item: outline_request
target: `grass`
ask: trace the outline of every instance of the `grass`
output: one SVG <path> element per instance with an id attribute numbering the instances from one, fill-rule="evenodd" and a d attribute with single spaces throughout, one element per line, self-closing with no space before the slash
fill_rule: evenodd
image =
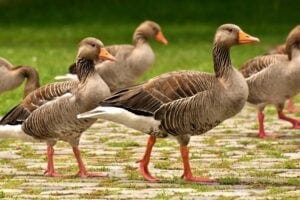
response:
<path id="1" fill-rule="evenodd" d="M 139 147 L 140 145 L 139 143 L 132 141 L 128 141 L 124 142 L 111 142 L 107 144 L 109 147 Z"/>
<path id="2" fill-rule="evenodd" d="M 40 73 L 40 77 L 42 84 L 53 82 L 53 76 L 67 72 L 67 68 L 75 59 L 77 44 L 81 39 L 87 36 L 92 36 L 100 38 L 106 44 L 131 43 L 132 34 L 135 27 L 145 19 L 150 19 L 159 22 L 169 42 L 169 46 L 163 46 L 151 40 L 151 45 L 156 54 L 156 64 L 139 80 L 144 81 L 156 75 L 169 71 L 186 69 L 212 72 L 211 45 L 214 32 L 220 24 L 228 22 L 239 24 L 245 31 L 261 38 L 262 43 L 258 45 L 248 45 L 232 48 L 232 61 L 237 67 L 247 59 L 264 52 L 275 44 L 282 43 L 290 29 L 299 22 L 295 10 L 297 2 L 289 0 L 285 2 L 278 0 L 271 2 L 262 2 L 258 0 L 244 2 L 233 0 L 225 3 L 220 0 L 216 2 L 191 0 L 187 3 L 181 2 L 171 3 L 171 0 L 161 1 L 124 1 L 116 0 L 112 2 L 107 0 L 102 1 L 90 0 L 84 2 L 77 0 L 71 2 L 55 0 L 51 1 L 43 0 L 1 0 L 0 5 L 0 11 L 3 15 L 0 22 L 1 27 L 0 38 L 0 55 L 17 65 L 22 64 L 31 65 L 37 68 Z M 13 91 L 2 94 L 0 98 L 1 104 L 0 113 L 3 114 L 20 101 L 24 88 L 19 88 Z"/>

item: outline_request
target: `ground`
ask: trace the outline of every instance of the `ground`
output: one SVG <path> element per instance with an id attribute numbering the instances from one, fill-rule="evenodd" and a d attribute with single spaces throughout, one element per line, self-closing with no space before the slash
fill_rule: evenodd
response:
<path id="1" fill-rule="evenodd" d="M 140 159 L 143 154 L 148 136 L 141 133 L 113 123 L 100 120 L 83 134 L 80 145 L 87 167 L 93 171 L 104 171 L 109 174 L 109 178 L 79 178 L 73 176 L 77 171 L 77 166 L 70 147 L 65 143 L 59 142 L 56 147 L 55 164 L 59 172 L 66 176 L 62 178 L 51 178 L 42 176 L 46 166 L 45 153 L 45 144 L 24 142 L 8 139 L 0 141 L 0 198 L 12 199 L 147 199 L 151 198 L 158 199 L 300 199 L 300 136 L 299 131 L 289 129 L 290 124 L 277 120 L 273 108 L 266 110 L 266 128 L 284 136 L 279 139 L 264 140 L 256 138 L 257 130 L 256 114 L 255 109 L 247 106 L 242 112 L 233 118 L 228 120 L 204 135 L 192 137 L 190 145 L 191 159 L 191 164 L 195 174 L 207 176 L 218 179 L 218 184 L 204 184 L 186 183 L 179 178 L 182 172 L 182 165 L 177 142 L 171 139 L 159 139 L 154 148 L 150 168 L 151 172 L 161 179 L 161 183 L 148 183 L 139 175 L 136 161 Z"/>

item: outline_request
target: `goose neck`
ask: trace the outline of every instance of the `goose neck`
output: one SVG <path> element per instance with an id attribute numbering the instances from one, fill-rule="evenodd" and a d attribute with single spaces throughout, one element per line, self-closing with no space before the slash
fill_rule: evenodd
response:
<path id="1" fill-rule="evenodd" d="M 22 75 L 27 79 L 24 89 L 24 97 L 25 97 L 31 92 L 36 89 L 40 87 L 39 76 L 38 72 L 33 68 L 31 67 L 21 66 L 16 68 L 18 70 L 19 70 Z"/>
<path id="2" fill-rule="evenodd" d="M 88 77 L 94 73 L 95 73 L 95 65 L 93 60 L 91 60 L 83 58 L 78 58 L 76 62 L 76 70 L 79 81 L 84 82 L 87 78 Z"/>
<path id="3" fill-rule="evenodd" d="M 213 54 L 214 68 L 216 76 L 217 77 L 222 77 L 228 69 L 232 68 L 231 67 L 230 51 L 229 47 L 224 46 L 217 43 L 215 43 L 213 49 Z"/>
<path id="4" fill-rule="evenodd" d="M 133 36 L 133 43 L 135 46 L 141 44 L 147 43 L 148 40 L 144 33 L 142 31 L 136 30 Z"/>

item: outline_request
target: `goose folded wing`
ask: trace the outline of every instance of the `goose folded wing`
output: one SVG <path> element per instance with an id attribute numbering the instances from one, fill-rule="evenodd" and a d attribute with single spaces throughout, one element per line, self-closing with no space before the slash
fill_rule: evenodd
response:
<path id="1" fill-rule="evenodd" d="M 38 108 L 43 105 L 51 101 L 53 101 L 62 96 L 68 93 L 72 92 L 73 89 L 78 85 L 78 81 L 67 81 L 65 82 L 59 82 L 46 85 L 37 89 L 32 92 L 19 104 L 12 109 L 1 119 L 0 124 L 12 124 L 12 125 L 16 124 L 20 124 L 27 119 L 28 116 Z"/>
<path id="2" fill-rule="evenodd" d="M 170 102 L 192 96 L 200 92 L 207 90 L 212 87 L 216 78 L 210 74 L 190 71 L 181 71 L 177 72 L 173 72 L 161 75 L 155 78 L 154 78 L 143 84 L 124 89 L 116 93 L 112 96 L 108 98 L 101 102 L 101 106 L 110 106 L 123 108 L 138 115 L 153 116 L 156 111 L 163 105 Z"/>
<path id="3" fill-rule="evenodd" d="M 254 57 L 256 58 L 251 59 L 245 63 L 244 63 L 240 69 L 241 72 L 245 78 L 252 76 L 252 75 L 257 73 L 270 66 L 270 65 L 282 62 L 287 62 L 288 60 L 288 56 L 286 55 L 279 54 L 275 54 L 273 55 L 269 55 Z"/>

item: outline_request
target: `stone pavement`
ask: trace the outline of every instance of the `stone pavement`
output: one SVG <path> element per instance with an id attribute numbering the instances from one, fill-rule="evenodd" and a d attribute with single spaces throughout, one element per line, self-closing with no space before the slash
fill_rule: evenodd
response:
<path id="1" fill-rule="evenodd" d="M 300 199 L 300 130 L 293 130 L 289 129 L 290 124 L 277 120 L 274 109 L 270 108 L 266 111 L 266 129 L 275 131 L 285 136 L 279 139 L 262 140 L 255 137 L 257 133 L 256 113 L 254 108 L 247 107 L 239 115 L 226 121 L 216 128 L 204 135 L 192 137 L 190 145 L 191 164 L 195 174 L 207 176 L 218 179 L 218 184 L 206 184 L 185 183 L 180 178 L 182 171 L 182 165 L 177 142 L 172 139 L 159 139 L 153 150 L 150 168 L 153 174 L 162 179 L 160 183 L 149 183 L 144 181 L 138 173 L 136 162 L 143 154 L 148 136 L 141 133 L 110 122 L 105 122 L 100 120 L 84 133 L 80 145 L 85 163 L 91 171 L 104 171 L 109 174 L 109 178 L 78 178 L 73 175 L 77 173 L 77 166 L 71 150 L 68 144 L 60 142 L 55 147 L 55 164 L 58 171 L 66 176 L 61 178 L 51 178 L 42 176 L 46 166 L 45 151 L 45 143 L 32 143 L 9 139 L 0 140 L 0 198 L 9 199 L 155 199 L 288 199 Z"/>

